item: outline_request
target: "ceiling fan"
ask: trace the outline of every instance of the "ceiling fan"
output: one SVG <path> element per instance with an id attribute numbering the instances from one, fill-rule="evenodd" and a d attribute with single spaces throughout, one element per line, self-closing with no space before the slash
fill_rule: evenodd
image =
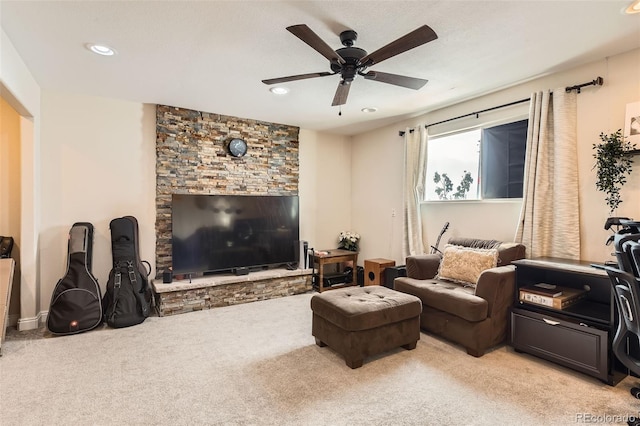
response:
<path id="1" fill-rule="evenodd" d="M 404 87 L 417 90 L 424 86 L 428 80 L 370 70 L 365 71 L 371 66 L 404 52 L 437 39 L 436 33 L 428 26 L 424 25 L 377 50 L 369 54 L 365 50 L 353 46 L 358 34 L 352 30 L 347 30 L 340 33 L 340 40 L 345 47 L 334 50 L 306 25 L 300 24 L 287 27 L 286 29 L 321 54 L 330 61 L 331 72 L 323 72 L 303 74 L 262 80 L 265 84 L 269 85 L 298 80 L 340 74 L 341 78 L 333 100 L 332 106 L 345 105 L 351 84 L 357 75 L 361 75 L 366 79 Z"/>

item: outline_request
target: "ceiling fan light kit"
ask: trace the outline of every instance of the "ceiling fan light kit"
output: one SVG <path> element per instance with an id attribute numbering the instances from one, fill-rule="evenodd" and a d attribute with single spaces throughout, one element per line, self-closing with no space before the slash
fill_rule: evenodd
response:
<path id="1" fill-rule="evenodd" d="M 426 24 L 400 38 L 369 54 L 363 49 L 354 46 L 358 36 L 354 30 L 347 30 L 340 33 L 340 40 L 344 47 L 334 50 L 306 25 L 300 24 L 287 27 L 287 30 L 328 59 L 331 72 L 324 72 L 312 73 L 262 80 L 262 82 L 268 85 L 311 78 L 322 77 L 339 74 L 340 80 L 331 106 L 340 106 L 346 104 L 351 84 L 358 75 L 362 76 L 366 79 L 417 90 L 424 86 L 429 80 L 370 70 L 368 68 L 385 60 L 437 39 L 436 33 Z"/>

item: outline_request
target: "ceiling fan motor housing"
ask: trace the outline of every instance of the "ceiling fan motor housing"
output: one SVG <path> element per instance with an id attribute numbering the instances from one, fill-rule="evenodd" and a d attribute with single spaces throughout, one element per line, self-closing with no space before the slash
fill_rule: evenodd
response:
<path id="1" fill-rule="evenodd" d="M 344 81 L 352 82 L 361 66 L 360 60 L 367 55 L 366 51 L 360 48 L 354 47 L 344 47 L 335 51 L 346 61 L 343 65 L 333 61 L 330 65 L 333 72 L 340 73 Z"/>

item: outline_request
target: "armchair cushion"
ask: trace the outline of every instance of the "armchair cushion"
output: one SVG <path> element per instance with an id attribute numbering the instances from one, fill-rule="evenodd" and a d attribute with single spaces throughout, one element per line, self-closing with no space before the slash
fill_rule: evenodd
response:
<path id="1" fill-rule="evenodd" d="M 495 249 L 482 249 L 458 246 L 449 244 L 445 247 L 439 269 L 438 274 L 438 279 L 448 280 L 468 285 L 475 286 L 481 273 L 488 269 L 496 267 L 498 260 L 498 251 Z"/>
<path id="2" fill-rule="evenodd" d="M 474 289 L 470 286 L 457 283 L 433 279 L 431 280 L 418 280 L 410 278 L 403 278 L 395 280 L 395 289 L 399 291 L 415 295 L 421 299 L 423 305 L 440 310 L 461 318 L 470 322 L 477 322 L 487 319 L 489 305 L 488 301 L 478 296 L 474 295 Z"/>

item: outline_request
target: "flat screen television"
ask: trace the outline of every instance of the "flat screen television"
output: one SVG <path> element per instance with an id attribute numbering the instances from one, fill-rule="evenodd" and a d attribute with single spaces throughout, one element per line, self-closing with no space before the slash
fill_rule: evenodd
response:
<path id="1" fill-rule="evenodd" d="M 199 273 L 230 271 L 246 268 L 262 268 L 296 263 L 299 235 L 299 203 L 298 196 L 209 195 L 181 194 L 172 194 L 172 268 L 174 274 Z"/>

